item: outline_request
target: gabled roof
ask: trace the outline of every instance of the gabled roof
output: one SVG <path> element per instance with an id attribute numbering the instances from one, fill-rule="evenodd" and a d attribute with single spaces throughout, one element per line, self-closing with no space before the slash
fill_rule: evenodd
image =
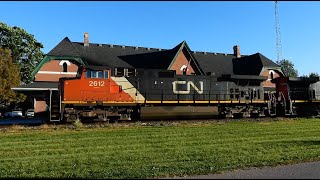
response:
<path id="1" fill-rule="evenodd" d="M 182 42 L 172 49 L 172 50 L 176 51 L 177 50 L 176 54 L 175 55 L 168 68 L 171 68 L 172 64 L 175 62 L 178 56 L 182 51 L 184 49 L 186 49 L 187 53 L 189 54 L 191 58 L 190 61 L 192 61 L 195 65 L 197 69 L 197 72 L 198 70 L 201 74 L 205 74 L 204 73 L 200 66 L 199 65 L 198 61 L 197 60 L 193 55 L 192 52 L 186 42 L 187 41 L 184 41 Z"/>
<path id="2" fill-rule="evenodd" d="M 192 52 L 186 42 L 185 40 L 171 49 L 148 48 L 144 47 L 127 46 L 106 44 L 89 43 L 89 46 L 84 46 L 84 43 L 80 42 L 72 42 L 66 37 L 46 55 L 51 56 L 60 56 L 79 57 L 83 62 L 83 64 L 90 65 L 116 67 L 141 68 L 162 69 L 170 69 L 171 64 L 174 62 L 180 52 L 185 48 L 190 55 L 192 60 L 202 74 L 210 72 L 214 75 L 219 76 L 223 74 L 246 75 L 259 75 L 263 67 L 279 68 L 279 66 L 266 57 L 259 53 L 251 55 L 244 55 L 240 58 L 238 58 L 232 54 L 218 53 Z"/>
<path id="3" fill-rule="evenodd" d="M 232 59 L 236 57 L 235 56 L 230 54 L 215 53 L 199 52 L 194 52 L 193 55 L 197 60 L 200 65 L 200 66 L 205 73 L 209 73 L 209 71 L 212 75 L 219 76 L 223 74 L 233 74 L 233 70 Z"/>
<path id="4" fill-rule="evenodd" d="M 72 42 L 66 37 L 55 47 L 46 55 L 51 56 L 79 56 L 83 60 L 89 65 L 109 66 L 114 67 L 142 68 L 161 69 L 168 69 L 177 56 L 183 48 L 186 48 L 200 72 L 202 72 L 197 61 L 192 55 L 191 51 L 189 47 L 185 41 L 182 42 L 175 47 L 171 49 L 147 48 L 143 47 L 127 46 L 104 44 L 89 43 L 89 46 L 84 46 L 84 43 L 76 42 Z"/>
<path id="5" fill-rule="evenodd" d="M 48 54 L 48 55 L 55 56 L 71 56 L 78 57 L 80 56 L 80 52 L 74 47 L 72 43 L 68 37 L 65 37 L 62 41 L 51 50 Z"/>

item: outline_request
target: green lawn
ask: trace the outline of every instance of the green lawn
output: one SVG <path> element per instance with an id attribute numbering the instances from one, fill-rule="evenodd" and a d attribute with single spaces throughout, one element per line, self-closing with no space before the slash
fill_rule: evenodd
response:
<path id="1" fill-rule="evenodd" d="M 133 125 L 112 125 L 104 127 L 72 129 L 58 127 L 45 129 L 26 129 L 18 130 L 17 127 L 10 130 L 0 132 L 0 178 L 28 178 L 32 177 L 71 178 L 147 178 L 181 176 L 195 174 L 215 173 L 227 170 L 248 167 L 268 166 L 316 160 L 320 160 L 320 119 L 292 119 L 287 120 L 264 122 L 250 122 L 244 121 L 223 123 L 216 122 L 185 124 L 155 125 L 151 126 Z"/>

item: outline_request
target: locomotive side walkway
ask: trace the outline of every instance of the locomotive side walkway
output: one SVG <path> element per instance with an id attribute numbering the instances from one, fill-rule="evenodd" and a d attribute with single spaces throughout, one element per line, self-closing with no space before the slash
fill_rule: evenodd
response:
<path id="1" fill-rule="evenodd" d="M 291 165 L 283 165 L 274 167 L 252 168 L 244 170 L 236 170 L 219 174 L 200 175 L 185 177 L 174 177 L 174 179 L 320 179 L 320 161 L 312 162 L 302 163 Z"/>

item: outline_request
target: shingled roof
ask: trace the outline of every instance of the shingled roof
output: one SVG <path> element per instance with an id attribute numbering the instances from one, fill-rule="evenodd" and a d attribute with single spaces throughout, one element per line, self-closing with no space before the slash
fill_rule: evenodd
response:
<path id="1" fill-rule="evenodd" d="M 202 73 L 207 73 L 209 72 L 213 75 L 219 76 L 223 74 L 255 75 L 259 75 L 261 71 L 262 67 L 274 67 L 278 68 L 279 66 L 266 57 L 259 53 L 251 55 L 243 55 L 239 58 L 232 54 L 205 52 L 192 52 L 186 42 L 184 41 L 171 49 L 148 48 L 144 47 L 128 46 L 105 44 L 89 43 L 89 46 L 84 46 L 84 43 L 80 42 L 71 42 L 68 37 L 65 37 L 59 44 L 50 51 L 47 55 L 52 56 L 71 56 L 78 57 L 87 62 L 88 65 L 94 65 L 116 67 L 139 68 L 164 69 L 168 69 L 178 52 L 183 47 L 187 48 L 188 51 Z"/>
<path id="2" fill-rule="evenodd" d="M 201 52 L 194 52 L 193 55 L 198 61 L 201 67 L 205 73 L 210 73 L 213 75 L 219 76 L 223 74 L 233 74 L 233 72 L 232 59 L 236 57 L 235 56 L 230 54 L 215 53 Z"/>
<path id="3" fill-rule="evenodd" d="M 260 53 L 256 53 L 256 54 L 251 55 L 233 59 L 233 71 L 235 74 L 244 75 L 259 75 L 263 67 L 268 68 L 279 68 L 280 66 L 270 60 L 261 54 Z"/>

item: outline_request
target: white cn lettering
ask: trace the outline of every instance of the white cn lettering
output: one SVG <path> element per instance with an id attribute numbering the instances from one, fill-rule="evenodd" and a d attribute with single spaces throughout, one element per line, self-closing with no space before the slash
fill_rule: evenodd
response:
<path id="1" fill-rule="evenodd" d="M 200 89 L 196 86 L 195 85 L 192 81 L 187 81 L 189 82 L 183 81 L 174 81 L 173 83 L 172 81 L 173 88 L 173 92 L 176 94 L 189 94 L 190 92 L 190 88 L 191 90 L 190 86 L 191 86 L 200 94 L 204 93 L 203 92 L 203 83 L 202 81 L 198 82 L 200 83 Z M 177 84 L 187 84 L 187 90 L 177 90 Z"/>

